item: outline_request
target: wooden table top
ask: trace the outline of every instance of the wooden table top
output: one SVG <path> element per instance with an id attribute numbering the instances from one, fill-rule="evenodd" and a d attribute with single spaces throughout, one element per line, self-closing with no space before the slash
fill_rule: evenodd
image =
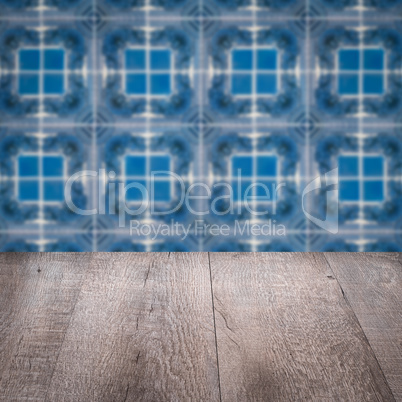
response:
<path id="1" fill-rule="evenodd" d="M 402 401 L 402 255 L 398 253 L 365 254 L 361 253 L 80 253 L 0 253 L 0 400 L 9 401 L 230 401 Z"/>

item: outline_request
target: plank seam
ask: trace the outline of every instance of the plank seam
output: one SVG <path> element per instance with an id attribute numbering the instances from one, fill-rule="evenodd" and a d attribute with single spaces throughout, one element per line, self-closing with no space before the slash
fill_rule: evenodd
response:
<path id="1" fill-rule="evenodd" d="M 326 253 L 322 253 L 327 264 L 329 268 L 332 273 L 333 278 L 335 279 L 342 293 L 344 299 L 346 303 L 350 308 L 354 317 L 355 318 L 358 325 L 362 332 L 364 339 L 372 352 L 374 358 L 377 363 L 386 385 L 388 386 L 390 392 L 393 397 L 393 401 L 396 402 L 396 400 L 393 392 L 390 386 L 380 363 L 377 358 L 376 354 L 375 353 L 357 316 L 352 306 L 347 297 L 345 292 L 342 287 L 334 271 L 331 266 L 331 265 L 326 256 Z M 376 399 L 377 398 L 378 400 L 378 398 L 375 392 Z"/>
<path id="2" fill-rule="evenodd" d="M 210 255 L 209 251 L 208 254 L 208 259 L 210 276 L 211 296 L 212 305 L 213 319 L 214 328 L 215 344 L 216 352 L 217 368 L 218 382 L 219 396 L 219 400 L 222 401 L 221 386 L 219 363 L 218 346 L 217 339 L 216 322 L 215 315 L 214 296 L 213 292 L 212 273 Z"/>
<path id="3" fill-rule="evenodd" d="M 49 381 L 48 389 L 46 391 L 45 398 L 44 396 L 44 401 L 48 401 L 48 394 L 51 387 L 52 382 L 57 366 L 58 361 L 65 341 L 66 335 L 71 324 L 75 311 L 77 305 L 82 292 L 82 289 L 87 277 L 88 271 L 88 266 L 87 266 L 81 282 L 80 288 L 75 301 L 74 306 L 69 319 L 68 324 L 65 331 L 63 335 L 63 337 L 54 365 Z"/>

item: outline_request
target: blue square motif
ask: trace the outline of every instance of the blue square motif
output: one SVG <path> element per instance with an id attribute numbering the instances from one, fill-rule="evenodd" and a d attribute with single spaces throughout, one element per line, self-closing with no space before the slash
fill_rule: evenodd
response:
<path id="1" fill-rule="evenodd" d="M 253 68 L 253 51 L 248 49 L 236 49 L 232 50 L 232 69 L 235 70 L 252 70 Z"/>
<path id="2" fill-rule="evenodd" d="M 153 201 L 158 202 L 169 202 L 171 198 L 171 183 L 168 181 L 154 181 L 153 184 L 153 190 L 152 188 L 153 194 Z"/>
<path id="3" fill-rule="evenodd" d="M 125 174 L 128 176 L 145 176 L 146 174 L 146 157 L 141 155 L 135 155 L 137 156 L 129 155 L 125 157 Z"/>
<path id="4" fill-rule="evenodd" d="M 45 120 L 52 115 L 57 118 L 62 117 L 67 118 L 80 112 L 87 103 L 89 97 L 86 82 L 93 68 L 89 63 L 86 67 L 87 51 L 87 39 L 75 27 L 74 21 L 71 21 L 71 27 L 61 23 L 61 20 L 47 24 L 46 17 L 41 28 L 23 18 L 22 24 L 16 26 L 16 19 L 9 26 L 0 28 L 0 36 L 7 39 L 10 45 L 3 47 L 1 56 L 0 81 L 3 82 L 1 90 L 3 100 L 0 106 L 0 112 L 12 120 L 17 116 L 24 118 L 38 117 L 41 112 L 46 114 Z M 72 70 L 67 83 L 66 69 Z"/>
<path id="5" fill-rule="evenodd" d="M 44 195 L 43 195 L 45 203 L 46 202 L 62 202 L 64 199 L 64 182 L 62 181 L 57 180 L 55 181 L 44 181 L 43 188 Z"/>
<path id="6" fill-rule="evenodd" d="M 345 181 L 341 180 L 339 184 L 339 197 L 341 201 L 359 201 L 360 198 L 359 181 L 355 180 L 351 180 Z"/>
<path id="7" fill-rule="evenodd" d="M 167 49 L 163 50 L 151 50 L 150 53 L 150 66 L 151 70 L 169 70 L 171 67 L 171 51 Z"/>
<path id="8" fill-rule="evenodd" d="M 141 202 L 151 195 L 147 192 L 146 181 L 144 180 L 139 180 L 135 179 L 137 180 L 128 180 L 125 182 L 125 186 L 133 186 L 129 188 L 128 188 L 126 192 L 126 200 L 130 202 Z"/>
<path id="9" fill-rule="evenodd" d="M 272 74 L 258 74 L 257 77 L 257 94 L 264 95 L 264 94 L 269 95 L 273 95 L 277 93 L 277 80 L 276 75 Z"/>
<path id="10" fill-rule="evenodd" d="M 348 116 L 355 117 L 360 111 L 368 116 L 386 119 L 400 112 L 402 104 L 399 100 L 399 87 L 400 63 L 395 61 L 402 57 L 402 52 L 396 43 L 401 43 L 402 36 L 399 31 L 391 27 L 367 24 L 362 33 L 357 26 L 341 26 L 339 30 L 330 28 L 324 30 L 317 40 L 318 64 L 321 69 L 315 89 L 316 106 L 328 116 L 337 116 L 341 118 Z M 382 36 L 383 31 L 387 33 Z"/>
<path id="11" fill-rule="evenodd" d="M 232 176 L 234 176 L 251 177 L 253 174 L 253 158 L 249 156 L 233 156 L 232 159 Z"/>
<path id="12" fill-rule="evenodd" d="M 370 202 L 380 202 L 384 200 L 383 187 L 384 187 L 383 182 L 384 181 L 366 181 L 364 184 L 364 200 Z"/>
<path id="13" fill-rule="evenodd" d="M 43 167 L 42 168 L 43 176 L 46 177 L 62 177 L 64 172 L 64 161 L 63 157 L 59 156 L 44 156 L 42 160 Z"/>
<path id="14" fill-rule="evenodd" d="M 379 95 L 383 94 L 384 90 L 384 83 L 383 76 L 379 74 L 365 74 L 363 78 L 363 93 L 367 95 Z"/>
<path id="15" fill-rule="evenodd" d="M 103 56 L 99 61 L 99 68 L 103 68 L 107 76 L 103 84 L 104 93 L 103 106 L 111 113 L 119 118 L 130 119 L 142 119 L 146 113 L 151 113 L 154 119 L 162 119 L 167 116 L 180 120 L 190 108 L 195 100 L 193 89 L 196 74 L 190 74 L 194 69 L 194 57 L 196 50 L 195 41 L 188 33 L 184 31 L 179 23 L 174 26 L 164 26 L 162 20 L 158 27 L 154 26 L 149 31 L 139 24 L 112 29 L 104 33 L 102 40 L 103 44 L 102 48 Z"/>
<path id="16" fill-rule="evenodd" d="M 125 65 L 126 69 L 131 70 L 145 70 L 146 68 L 146 54 L 145 50 L 139 49 L 126 49 L 125 54 Z"/>
<path id="17" fill-rule="evenodd" d="M 252 77 L 251 75 L 241 74 L 233 74 L 232 77 L 232 94 L 235 95 L 248 95 L 252 94 Z"/>
<path id="18" fill-rule="evenodd" d="M 384 173 L 384 158 L 380 156 L 366 156 L 363 160 L 363 172 L 364 176 L 368 177 L 373 176 L 382 176 Z"/>
<path id="19" fill-rule="evenodd" d="M 360 221 L 364 221 L 364 226 L 360 231 L 361 238 L 367 238 L 366 228 L 370 227 L 374 230 L 384 228 L 392 231 L 395 223 L 394 216 L 400 205 L 400 197 L 402 193 L 402 187 L 395 179 L 400 180 L 400 158 L 399 151 L 402 147 L 402 141 L 390 132 L 378 131 L 378 127 L 370 128 L 371 120 L 368 120 L 366 126 L 358 133 L 343 133 L 339 131 L 323 137 L 316 146 L 316 159 L 321 173 L 326 175 L 339 164 L 339 183 L 338 224 L 341 229 L 354 228 Z M 326 193 L 322 195 L 318 204 L 322 208 L 326 208 L 330 199 Z M 381 234 L 376 234 L 371 242 L 381 244 Z M 367 250 L 364 246 L 355 250 Z M 385 243 L 379 247 L 385 247 Z M 337 193 L 333 193 L 334 198 Z"/>
<path id="20" fill-rule="evenodd" d="M 18 161 L 18 175 L 21 177 L 31 177 L 38 176 L 39 172 L 39 158 L 36 156 L 19 156 Z"/>
<path id="21" fill-rule="evenodd" d="M 20 181 L 19 183 L 18 194 L 18 199 L 23 202 L 26 202 L 31 201 L 31 202 L 40 200 L 39 199 L 39 182 L 35 180 L 36 181 Z"/>
<path id="22" fill-rule="evenodd" d="M 170 74 L 152 74 L 150 80 L 151 91 L 150 91 L 152 95 L 169 95 L 171 92 L 171 79 Z"/>
<path id="23" fill-rule="evenodd" d="M 338 54 L 339 58 L 339 70 L 359 70 L 360 62 L 360 51 L 357 49 L 341 49 L 343 50 L 339 50 Z"/>
<path id="24" fill-rule="evenodd" d="M 338 156 L 338 161 L 339 175 L 342 176 L 358 176 L 359 174 L 359 158 L 356 156 L 340 156 L 339 158 Z"/>
<path id="25" fill-rule="evenodd" d="M 39 50 L 35 49 L 21 49 L 19 52 L 19 70 L 23 71 L 26 70 L 39 70 L 40 68 L 40 54 Z"/>
<path id="26" fill-rule="evenodd" d="M 62 95 L 64 92 L 64 76 L 61 74 L 44 74 L 44 94 L 49 95 Z"/>
<path id="27" fill-rule="evenodd" d="M 277 51 L 274 49 L 263 49 L 261 50 L 257 50 L 257 69 L 260 70 L 276 70 L 277 68 Z"/>
<path id="28" fill-rule="evenodd" d="M 44 69 L 47 70 L 57 70 L 59 71 L 64 69 L 64 50 L 62 49 L 45 49 L 44 52 Z"/>
<path id="29" fill-rule="evenodd" d="M 365 50 L 364 51 L 364 70 L 383 70 L 384 68 L 384 51 L 381 49 L 367 49 Z"/>
<path id="30" fill-rule="evenodd" d="M 267 176 L 276 176 L 277 172 L 277 157 L 275 156 L 258 156 L 257 159 L 257 175 L 262 177 Z"/>
<path id="31" fill-rule="evenodd" d="M 166 155 L 160 155 L 156 156 L 151 156 L 150 159 L 150 173 L 158 171 L 170 171 L 170 157 Z"/>
<path id="32" fill-rule="evenodd" d="M 339 94 L 344 95 L 357 95 L 359 92 L 359 76 L 356 74 L 340 74 L 339 77 L 338 90 Z"/>
<path id="33" fill-rule="evenodd" d="M 29 74 L 23 73 L 25 74 L 20 74 L 19 79 L 19 93 L 22 95 L 38 95 L 39 93 L 39 75 L 35 74 Z"/>
<path id="34" fill-rule="evenodd" d="M 134 95 L 143 95 L 147 93 L 147 79 L 145 74 L 127 74 L 126 79 L 126 90 L 127 94 Z"/>

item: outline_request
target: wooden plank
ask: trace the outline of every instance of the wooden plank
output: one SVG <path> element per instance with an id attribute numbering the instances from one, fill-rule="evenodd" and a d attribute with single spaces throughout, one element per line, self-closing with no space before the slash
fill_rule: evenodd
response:
<path id="1" fill-rule="evenodd" d="M 202 400 L 214 401 L 219 399 L 219 388 L 209 268 L 207 254 L 127 253 L 98 253 L 94 258 L 63 345 L 47 398 L 51 401 L 145 401 Z"/>
<path id="2" fill-rule="evenodd" d="M 322 254 L 308 253 L 276 253 L 238 254 L 211 254 L 212 277 L 222 398 L 223 401 L 302 401 L 394 401 L 393 397 L 372 351 L 350 307 L 345 300 L 338 284 L 331 274 Z"/>
<path id="3" fill-rule="evenodd" d="M 326 253 L 325 255 L 331 267 L 359 321 L 378 360 L 396 400 L 402 401 L 402 270 L 401 253 Z"/>
<path id="4" fill-rule="evenodd" d="M 62 254 L 0 253 L 0 401 L 44 400 L 63 340 L 73 312 L 91 254 Z"/>

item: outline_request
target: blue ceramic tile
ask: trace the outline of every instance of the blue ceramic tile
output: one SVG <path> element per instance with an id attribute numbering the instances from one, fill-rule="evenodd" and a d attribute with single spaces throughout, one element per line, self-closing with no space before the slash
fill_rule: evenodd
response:
<path id="1" fill-rule="evenodd" d="M 383 189 L 384 185 L 383 181 L 365 181 L 364 184 L 364 201 L 375 201 L 379 202 L 384 200 Z"/>
<path id="2" fill-rule="evenodd" d="M 260 95 L 261 94 L 276 94 L 277 92 L 277 79 L 276 75 L 268 74 L 258 74 L 257 76 L 256 93 Z"/>
<path id="3" fill-rule="evenodd" d="M 339 156 L 338 158 L 338 162 L 339 174 L 341 177 L 344 176 L 358 176 L 359 174 L 359 160 L 358 156 Z"/>
<path id="4" fill-rule="evenodd" d="M 171 183 L 168 181 L 159 181 L 155 182 L 153 187 L 153 191 L 155 202 L 169 202 L 171 199 L 170 193 Z"/>
<path id="5" fill-rule="evenodd" d="M 171 93 L 171 76 L 168 74 L 151 74 L 150 81 L 150 94 L 153 95 L 170 95 Z"/>
<path id="6" fill-rule="evenodd" d="M 339 70 L 359 70 L 360 64 L 360 51 L 357 49 L 342 49 L 338 51 L 339 63 Z"/>
<path id="7" fill-rule="evenodd" d="M 277 157 L 273 156 L 258 156 L 256 162 L 256 174 L 259 176 L 276 176 L 277 172 Z"/>
<path id="8" fill-rule="evenodd" d="M 54 201 L 55 202 L 62 202 L 64 199 L 64 182 L 62 181 L 45 181 L 43 185 L 44 187 L 43 192 L 44 190 L 44 195 L 43 197 L 44 201 L 50 202 Z"/>
<path id="9" fill-rule="evenodd" d="M 43 58 L 44 56 L 44 70 L 63 70 L 64 68 L 64 53 L 65 53 L 63 49 L 46 49 L 45 48 Z"/>
<path id="10" fill-rule="evenodd" d="M 364 70 L 383 70 L 384 68 L 384 50 L 382 49 L 366 49 L 364 52 L 364 66 Z"/>
<path id="11" fill-rule="evenodd" d="M 238 176 L 249 177 L 253 175 L 253 158 L 250 156 L 233 156 L 232 159 L 232 176 Z"/>
<path id="12" fill-rule="evenodd" d="M 338 80 L 339 80 L 338 93 L 341 95 L 358 95 L 359 93 L 359 75 L 357 74 L 340 74 Z"/>
<path id="13" fill-rule="evenodd" d="M 340 193 L 340 200 L 343 201 L 359 201 L 360 197 L 359 181 L 355 180 L 341 180 L 339 185 L 340 189 L 339 191 Z"/>
<path id="14" fill-rule="evenodd" d="M 126 180 L 125 185 L 128 186 L 128 190 L 126 194 L 126 198 L 128 202 L 140 202 L 143 198 L 144 191 L 146 190 L 147 186 L 147 184 L 145 180 L 141 180 L 135 179 L 137 180 Z"/>
<path id="15" fill-rule="evenodd" d="M 38 95 L 40 91 L 39 86 L 40 82 L 39 75 L 33 74 L 29 74 L 23 73 L 25 74 L 20 74 L 19 79 L 19 89 L 18 91 L 19 95 Z"/>
<path id="16" fill-rule="evenodd" d="M 40 51 L 37 49 L 21 49 L 19 52 L 19 69 L 23 71 L 26 70 L 39 70 L 40 68 Z"/>
<path id="17" fill-rule="evenodd" d="M 147 158 L 143 156 L 137 156 L 129 155 L 125 157 L 125 174 L 128 176 L 145 176 L 146 174 L 146 170 Z"/>
<path id="18" fill-rule="evenodd" d="M 262 50 L 257 50 L 257 70 L 274 70 L 274 72 L 277 68 L 277 50 L 273 49 L 266 49 Z"/>
<path id="19" fill-rule="evenodd" d="M 384 158 L 380 156 L 380 157 L 372 156 L 374 157 L 365 157 L 363 160 L 363 172 L 364 176 L 383 176 L 384 172 L 384 167 L 383 169 L 384 162 Z"/>
<path id="20" fill-rule="evenodd" d="M 363 80 L 363 93 L 366 94 L 382 95 L 384 92 L 383 77 L 382 75 L 374 74 L 365 74 Z"/>
<path id="21" fill-rule="evenodd" d="M 64 161 L 63 157 L 59 156 L 43 156 L 42 159 L 42 165 L 43 163 L 42 172 L 44 177 L 62 177 L 64 173 Z"/>
<path id="22" fill-rule="evenodd" d="M 44 95 L 48 95 L 52 94 L 55 95 L 60 95 L 64 94 L 64 76 L 60 74 L 44 74 L 43 78 L 44 82 L 43 91 Z"/>
<path id="23" fill-rule="evenodd" d="M 26 181 L 21 181 L 19 182 L 18 191 L 18 197 L 17 197 L 20 202 L 35 201 L 39 201 L 39 182 L 37 181 L 28 180 Z"/>
<path id="24" fill-rule="evenodd" d="M 248 0 L 142 0 L 46 0 L 18 1 L 0 0 L 0 250 L 19 251 L 392 251 L 402 250 L 402 102 L 401 79 L 402 57 L 402 0 L 293 0 L 259 1 L 254 5 Z M 175 232 L 153 235 L 129 229 L 132 218 L 141 224 L 190 226 L 187 236 Z M 247 224 L 266 225 L 267 234 L 248 231 Z M 210 226 L 227 226 L 229 234 L 216 236 Z M 196 221 L 202 221 L 208 229 L 196 228 Z"/>
<path id="25" fill-rule="evenodd" d="M 128 70 L 145 70 L 146 68 L 146 54 L 145 50 L 141 49 L 126 49 L 125 52 L 125 68 Z"/>
<path id="26" fill-rule="evenodd" d="M 232 50 L 232 69 L 235 70 L 247 70 L 249 71 L 253 69 L 253 54 L 252 50 L 242 49 L 236 49 Z"/>
<path id="27" fill-rule="evenodd" d="M 38 176 L 39 172 L 39 158 L 36 156 L 23 156 L 23 155 L 18 158 L 18 173 L 20 177 L 23 177 Z"/>
<path id="28" fill-rule="evenodd" d="M 171 65 L 171 52 L 168 48 L 163 50 L 151 50 L 150 53 L 150 69 L 153 70 L 169 70 Z"/>
<path id="29" fill-rule="evenodd" d="M 147 93 L 147 78 L 145 74 L 127 74 L 126 77 L 126 93 L 130 95 L 146 95 Z"/>
<path id="30" fill-rule="evenodd" d="M 165 171 L 170 171 L 170 156 L 168 155 L 156 155 L 150 157 L 150 172 Z"/>
<path id="31" fill-rule="evenodd" d="M 232 77 L 232 86 L 231 91 L 232 95 L 247 95 L 251 96 L 253 91 L 252 89 L 253 85 L 252 80 L 252 75 L 250 74 L 233 74 Z"/>

